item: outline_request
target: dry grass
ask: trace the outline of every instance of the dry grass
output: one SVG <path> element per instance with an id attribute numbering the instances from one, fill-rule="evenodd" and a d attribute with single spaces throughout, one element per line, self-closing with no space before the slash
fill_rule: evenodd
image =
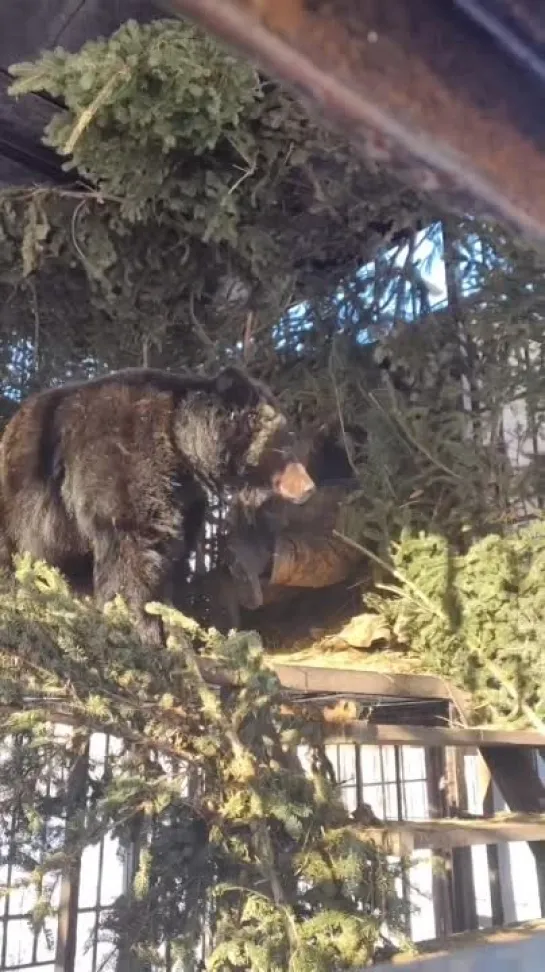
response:
<path id="1" fill-rule="evenodd" d="M 387 649 L 369 651 L 339 647 L 329 648 L 326 643 L 317 642 L 311 645 L 294 645 L 290 651 L 266 651 L 265 658 L 276 665 L 308 666 L 320 668 L 391 673 L 414 673 L 427 674 L 426 670 L 418 665 L 418 661 L 404 653 Z"/>

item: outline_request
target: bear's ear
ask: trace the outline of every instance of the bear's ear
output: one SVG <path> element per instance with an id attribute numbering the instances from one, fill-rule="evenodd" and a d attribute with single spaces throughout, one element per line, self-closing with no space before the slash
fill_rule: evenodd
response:
<path id="1" fill-rule="evenodd" d="M 246 408 L 256 405 L 259 397 L 257 390 L 252 382 L 242 371 L 237 368 L 232 366 L 228 366 L 220 371 L 215 380 L 216 391 L 226 406 L 233 408 Z"/>

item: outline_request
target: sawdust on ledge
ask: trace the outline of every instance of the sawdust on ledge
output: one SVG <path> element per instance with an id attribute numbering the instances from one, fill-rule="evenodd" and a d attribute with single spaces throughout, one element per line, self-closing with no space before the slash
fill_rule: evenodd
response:
<path id="1" fill-rule="evenodd" d="M 274 665 L 284 665 L 391 674 L 433 674 L 404 646 L 392 643 L 390 639 L 382 636 L 383 627 L 379 623 L 365 646 L 356 647 L 349 634 L 352 625 L 362 614 L 361 593 L 341 584 L 324 591 L 306 591 L 297 601 L 281 605 L 274 603 L 265 608 L 256 627 L 260 634 L 264 650 L 265 662 Z"/>

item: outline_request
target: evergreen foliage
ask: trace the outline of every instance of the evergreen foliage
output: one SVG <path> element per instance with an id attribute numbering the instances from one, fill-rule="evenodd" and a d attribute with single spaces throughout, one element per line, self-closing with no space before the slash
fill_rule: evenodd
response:
<path id="1" fill-rule="evenodd" d="M 26 313 L 32 308 L 27 291 L 35 298 L 42 336 L 39 367 L 43 381 L 58 372 L 58 360 L 47 360 L 62 345 L 78 364 L 90 356 L 95 367 L 113 367 L 126 360 L 196 366 L 230 353 L 243 337 L 249 346 L 259 331 L 261 352 L 275 353 L 269 331 L 292 301 L 357 264 L 373 239 L 373 221 L 385 232 L 415 215 L 419 203 L 410 193 L 403 196 L 377 173 L 367 171 L 347 144 L 310 121 L 303 109 L 278 86 L 264 80 L 193 27 L 178 21 L 159 21 L 149 25 L 125 24 L 111 39 L 86 44 L 79 53 L 48 52 L 35 64 L 14 65 L 13 95 L 42 91 L 64 101 L 68 111 L 58 113 L 47 128 L 46 140 L 92 181 L 94 190 L 8 193 L 4 200 L 3 278 L 22 287 Z M 61 280 L 70 289 L 62 302 Z"/>
<path id="2" fill-rule="evenodd" d="M 60 576 L 46 565 L 19 560 L 16 585 L 4 584 L 0 590 L 0 648 L 3 757 L 0 763 L 2 845 L 11 831 L 11 863 L 24 867 L 37 894 L 33 918 L 38 925 L 48 919 L 56 877 L 84 847 L 109 834 L 126 842 L 138 836 L 142 850 L 130 893 L 119 898 L 108 913 L 101 933 L 115 948 L 159 969 L 161 945 L 168 941 L 183 970 L 197 969 L 197 949 L 206 921 L 212 919 L 213 945 L 207 967 L 218 972 L 231 969 L 265 972 L 360 969 L 370 961 L 381 938 L 381 924 L 398 927 L 402 912 L 394 891 L 395 870 L 352 823 L 324 769 L 319 740 L 297 715 L 287 711 L 276 676 L 263 665 L 260 643 L 255 633 L 235 634 L 226 639 L 204 630 L 174 610 L 151 604 L 148 609 L 163 616 L 168 633 L 167 648 L 152 655 L 138 639 L 122 602 L 114 602 L 102 614 L 91 601 L 74 600 Z M 90 732 L 108 732 L 122 740 L 101 776 L 92 770 L 84 792 L 73 791 L 75 771 L 85 752 Z M 202 661 L 231 677 L 234 686 L 219 693 L 203 680 Z M 303 772 L 296 747 L 306 747 L 311 756 L 311 772 Z"/>
<path id="3" fill-rule="evenodd" d="M 545 629 L 544 616 L 545 564 L 545 520 L 540 518 L 503 536 L 492 534 L 474 543 L 464 555 L 457 554 L 443 537 L 432 534 L 405 534 L 394 548 L 392 568 L 396 581 L 388 586 L 388 596 L 376 594 L 366 596 L 367 603 L 379 613 L 397 639 L 407 645 L 419 664 L 450 679 L 469 693 L 468 705 L 475 723 L 545 731 Z"/>
<path id="4" fill-rule="evenodd" d="M 405 391 L 398 391 L 388 374 L 379 387 L 367 384 L 350 363 L 350 348 L 336 363 L 345 423 L 363 445 L 353 456 L 360 475 L 361 493 L 353 495 L 342 529 L 353 539 L 377 545 L 385 557 L 402 530 L 429 531 L 447 537 L 456 551 L 464 551 L 473 540 L 504 529 L 518 517 L 535 513 L 543 502 L 543 485 L 539 474 L 545 397 L 543 267 L 539 257 L 517 246 L 498 231 L 468 219 L 456 222 L 446 217 L 439 234 L 446 268 L 446 304 L 433 312 L 390 318 L 386 314 L 375 328 L 380 356 L 387 356 L 404 381 Z"/>

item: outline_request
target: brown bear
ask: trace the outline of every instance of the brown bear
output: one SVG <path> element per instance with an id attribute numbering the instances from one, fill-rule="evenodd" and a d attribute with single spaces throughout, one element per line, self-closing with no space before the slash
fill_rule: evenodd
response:
<path id="1" fill-rule="evenodd" d="M 294 434 L 268 389 L 236 368 L 227 367 L 214 377 L 175 374 L 149 369 L 130 369 L 88 381 L 47 390 L 28 398 L 7 425 L 0 446 L 0 483 L 7 557 L 26 552 L 59 568 L 75 586 L 85 586 L 92 575 L 94 594 L 101 604 L 120 593 L 136 614 L 142 635 L 156 644 L 162 642 L 161 624 L 144 612 L 144 605 L 151 600 L 171 601 L 173 578 L 178 578 L 197 542 L 207 508 L 207 492 L 244 487 L 278 495 L 293 503 L 306 502 L 316 487 L 297 455 Z"/>

